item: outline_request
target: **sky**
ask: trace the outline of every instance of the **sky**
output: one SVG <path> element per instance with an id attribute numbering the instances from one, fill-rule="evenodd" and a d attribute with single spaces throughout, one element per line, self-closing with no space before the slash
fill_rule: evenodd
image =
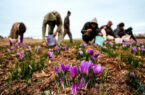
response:
<path id="1" fill-rule="evenodd" d="M 92 20 L 92 19 L 96 17 L 99 27 L 103 25 L 107 24 L 108 20 L 112 20 L 113 24 L 112 28 L 115 29 L 120 22 L 124 22 L 125 24 L 125 28 L 127 28 L 130 26 L 134 27 L 133 28 L 133 33 L 136 34 L 145 34 L 145 0 L 1 0 L 0 7 L 0 35 L 5 36 L 3 37 L 8 37 L 12 26 L 15 22 L 22 22 L 26 24 L 27 28 L 27 30 L 25 34 L 24 33 L 25 37 L 42 38 L 42 22 L 45 15 L 49 12 L 54 11 L 58 11 L 61 15 L 63 21 L 69 9 L 70 10 L 72 14 L 71 13 L 70 20 L 71 28 L 70 28 L 74 39 L 77 39 L 82 37 L 81 30 L 84 24 L 85 23 Z M 67 36 L 64 38 L 66 39 L 69 37 Z M 47 31 L 46 36 L 48 33 Z"/>

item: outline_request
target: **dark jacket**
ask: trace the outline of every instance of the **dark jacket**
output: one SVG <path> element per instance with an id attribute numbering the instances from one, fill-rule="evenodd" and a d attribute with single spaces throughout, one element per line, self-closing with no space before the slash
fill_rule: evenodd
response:
<path id="1" fill-rule="evenodd" d="M 126 34 L 130 35 L 133 40 L 136 41 L 136 39 L 133 34 L 131 30 L 126 29 L 125 31 L 125 35 Z"/>
<path id="2" fill-rule="evenodd" d="M 103 25 L 100 29 L 100 30 L 104 28 L 105 27 L 106 27 L 105 32 L 106 30 L 106 34 L 107 36 L 110 35 L 114 37 L 115 37 L 114 33 L 112 29 L 112 28 L 107 25 Z"/>
<path id="3" fill-rule="evenodd" d="M 90 33 L 90 38 L 95 38 L 96 34 L 97 36 L 99 32 L 100 34 L 100 29 L 98 28 L 98 24 L 96 22 L 96 27 L 94 28 L 91 26 L 92 22 L 89 22 L 85 23 L 85 24 L 82 29 L 81 32 L 83 35 L 87 32 L 87 29 L 92 29 L 92 32 L 88 32 Z"/>
<path id="4" fill-rule="evenodd" d="M 125 35 L 125 33 L 124 28 L 122 31 L 119 27 L 118 25 L 117 27 L 114 31 L 114 34 L 116 38 L 121 37 Z"/>
<path id="5" fill-rule="evenodd" d="M 70 27 L 70 23 L 69 16 L 66 16 L 64 20 L 64 27 L 65 29 L 69 29 Z"/>

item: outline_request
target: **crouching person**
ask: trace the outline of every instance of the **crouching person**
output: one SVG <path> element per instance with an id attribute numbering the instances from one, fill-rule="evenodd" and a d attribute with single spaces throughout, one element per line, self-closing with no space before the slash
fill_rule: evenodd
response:
<path id="1" fill-rule="evenodd" d="M 130 37 L 131 38 L 135 41 L 137 41 L 132 32 L 133 28 L 131 27 L 129 27 L 129 28 L 125 30 L 125 36 L 123 36 L 124 38 L 126 37 L 128 38 L 123 40 L 125 41 L 129 41 Z"/>
<path id="2" fill-rule="evenodd" d="M 85 23 L 85 24 L 81 32 L 82 33 L 82 37 L 83 41 L 86 41 L 84 42 L 89 43 L 89 41 L 91 41 L 96 38 L 94 37 L 98 35 L 100 36 L 103 34 L 100 33 L 100 29 L 98 27 L 97 21 L 95 17 L 92 21 Z"/>
<path id="3" fill-rule="evenodd" d="M 107 25 L 102 26 L 100 29 L 101 29 L 101 33 L 103 34 L 104 41 L 109 40 L 114 40 L 115 36 L 113 31 L 111 27 L 113 25 L 112 21 L 108 21 Z"/>
<path id="4" fill-rule="evenodd" d="M 114 30 L 115 38 L 121 38 L 125 35 L 125 31 L 124 28 L 125 24 L 123 23 L 119 23 L 121 24 L 118 24 L 116 29 Z"/>
<path id="5" fill-rule="evenodd" d="M 21 23 L 18 22 L 16 23 L 14 23 L 11 29 L 11 31 L 9 37 L 9 44 L 12 45 L 18 43 L 16 42 L 20 43 L 23 43 L 24 36 L 25 30 L 26 32 L 26 27 L 24 23 L 20 22 Z"/>

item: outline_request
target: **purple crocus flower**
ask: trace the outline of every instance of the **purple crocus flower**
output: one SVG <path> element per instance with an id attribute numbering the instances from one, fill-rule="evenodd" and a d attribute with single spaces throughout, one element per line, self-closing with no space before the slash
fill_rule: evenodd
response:
<path id="1" fill-rule="evenodd" d="M 36 46 L 38 47 L 35 47 L 36 53 L 39 53 L 39 51 L 41 47 L 40 46 Z"/>
<path id="2" fill-rule="evenodd" d="M 70 74 L 73 79 L 77 76 L 78 72 L 77 66 L 74 66 L 70 68 Z"/>
<path id="3" fill-rule="evenodd" d="M 141 50 L 144 54 L 145 50 L 144 46 L 141 46 Z"/>
<path id="4" fill-rule="evenodd" d="M 93 62 L 92 61 L 88 61 L 89 67 L 89 69 L 93 67 Z"/>
<path id="5" fill-rule="evenodd" d="M 89 55 L 93 55 L 94 53 L 93 49 L 87 49 L 87 51 Z"/>
<path id="6" fill-rule="evenodd" d="M 24 58 L 24 50 L 23 50 L 20 52 L 16 54 L 19 56 L 21 60 Z"/>
<path id="7" fill-rule="evenodd" d="M 88 43 L 84 42 L 80 44 L 80 47 L 84 46 L 84 48 L 87 44 Z"/>
<path id="8" fill-rule="evenodd" d="M 83 74 L 88 74 L 89 66 L 89 64 L 87 62 L 83 61 L 82 61 L 79 67 L 80 73 Z"/>
<path id="9" fill-rule="evenodd" d="M 80 88 L 83 88 L 85 85 L 85 79 L 82 77 L 80 81 Z"/>
<path id="10" fill-rule="evenodd" d="M 93 55 L 90 57 L 94 60 L 95 60 L 95 56 Z"/>
<path id="11" fill-rule="evenodd" d="M 136 41 L 132 41 L 132 44 L 136 43 Z"/>
<path id="12" fill-rule="evenodd" d="M 136 46 L 132 48 L 132 50 L 136 55 L 137 50 Z"/>
<path id="13" fill-rule="evenodd" d="M 116 50 L 118 47 L 119 46 L 115 46 Z"/>
<path id="14" fill-rule="evenodd" d="M 145 51 L 144 47 L 142 50 L 143 54 Z"/>
<path id="15" fill-rule="evenodd" d="M 109 42 L 109 44 L 112 48 L 113 47 L 113 43 L 111 42 Z"/>
<path id="16" fill-rule="evenodd" d="M 82 61 L 79 67 L 80 73 L 83 74 L 87 74 L 88 76 L 89 70 L 92 66 L 93 65 L 92 61 L 86 61 L 88 62 Z"/>
<path id="17" fill-rule="evenodd" d="M 108 48 L 105 46 L 102 48 L 105 50 Z"/>
<path id="18" fill-rule="evenodd" d="M 9 49 L 7 49 L 7 52 L 10 53 L 12 51 Z"/>
<path id="19" fill-rule="evenodd" d="M 144 49 L 144 46 L 141 46 L 141 49 Z"/>
<path id="20" fill-rule="evenodd" d="M 63 72 L 62 71 L 62 67 L 63 66 L 59 65 L 59 73 Z"/>
<path id="21" fill-rule="evenodd" d="M 13 46 L 12 45 L 11 50 L 14 50 L 16 48 Z"/>
<path id="22" fill-rule="evenodd" d="M 49 49 L 50 52 L 53 52 L 53 49 Z"/>
<path id="23" fill-rule="evenodd" d="M 48 58 L 54 58 L 54 56 L 52 52 L 48 51 Z"/>
<path id="24" fill-rule="evenodd" d="M 130 72 L 130 77 L 135 78 L 135 76 L 136 76 L 134 72 Z"/>
<path id="25" fill-rule="evenodd" d="M 98 58 L 99 54 L 100 53 L 95 53 L 94 57 L 97 58 Z"/>
<path id="26" fill-rule="evenodd" d="M 122 47 L 126 47 L 126 43 L 125 45 L 123 42 Z"/>
<path id="27" fill-rule="evenodd" d="M 57 66 L 54 66 L 54 70 L 57 74 L 58 73 L 58 69 Z"/>
<path id="28" fill-rule="evenodd" d="M 64 80 L 62 76 L 61 77 L 60 79 L 62 84 L 64 84 Z"/>
<path id="29" fill-rule="evenodd" d="M 54 47 L 55 51 L 59 53 L 59 51 L 58 46 L 56 46 Z"/>
<path id="30" fill-rule="evenodd" d="M 28 46 L 26 50 L 29 51 L 31 51 L 31 46 Z"/>
<path id="31" fill-rule="evenodd" d="M 79 51 L 78 53 L 82 56 L 83 56 L 83 51 Z"/>
<path id="32" fill-rule="evenodd" d="M 31 65 L 30 64 L 29 67 L 32 71 L 33 69 Z"/>
<path id="33" fill-rule="evenodd" d="M 99 65 L 94 65 L 93 70 L 93 71 L 95 74 L 99 74 L 103 72 L 103 67 L 102 69 L 101 64 L 97 64 Z"/>
<path id="34" fill-rule="evenodd" d="M 60 48 L 63 48 L 61 49 L 65 51 L 66 50 L 66 46 L 64 46 Z"/>
<path id="35" fill-rule="evenodd" d="M 75 95 L 76 95 L 76 92 L 79 91 L 79 87 L 74 81 L 72 84 L 72 94 Z"/>
<path id="36" fill-rule="evenodd" d="M 60 65 L 63 71 L 68 72 L 71 66 L 72 65 L 68 65 L 62 64 Z"/>

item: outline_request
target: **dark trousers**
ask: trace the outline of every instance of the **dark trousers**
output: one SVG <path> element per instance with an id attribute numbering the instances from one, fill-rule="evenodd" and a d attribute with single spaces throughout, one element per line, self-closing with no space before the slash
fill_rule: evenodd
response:
<path id="1" fill-rule="evenodd" d="M 67 33 L 69 37 L 71 44 L 73 42 L 72 37 L 72 35 L 69 29 L 65 29 L 64 27 L 64 32 L 63 36 L 64 38 Z"/>
<path id="2" fill-rule="evenodd" d="M 84 41 L 87 43 L 95 38 L 91 36 L 89 32 L 86 32 L 86 33 L 82 35 L 83 42 Z"/>

